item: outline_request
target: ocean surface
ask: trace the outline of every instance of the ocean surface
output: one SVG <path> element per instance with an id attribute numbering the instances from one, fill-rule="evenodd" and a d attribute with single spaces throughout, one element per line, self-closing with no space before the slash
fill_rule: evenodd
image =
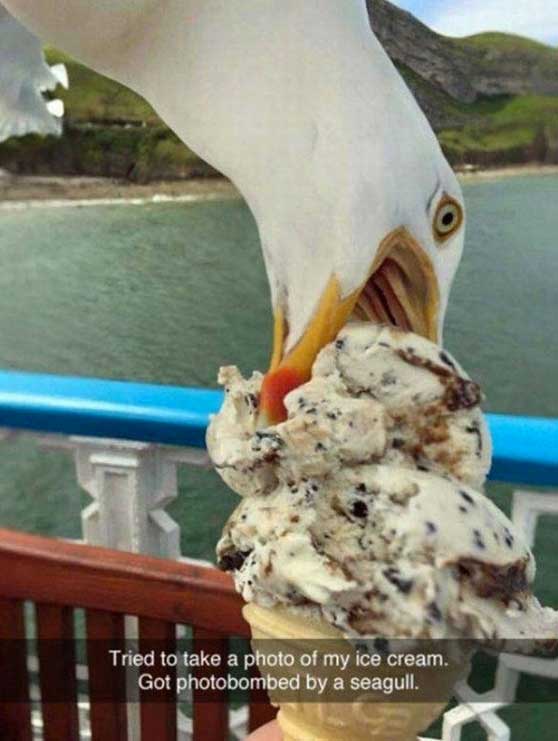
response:
<path id="1" fill-rule="evenodd" d="M 267 366 L 270 348 L 271 324 L 266 281 L 254 221 L 243 202 L 232 200 L 218 202 L 72 208 L 48 208 L 0 211 L 0 368 L 192 385 L 214 385 L 218 366 L 235 362 L 246 372 Z M 549 175 L 478 181 L 464 186 L 468 210 L 468 226 L 466 252 L 454 288 L 446 325 L 446 345 L 485 390 L 487 410 L 558 417 L 558 207 L 558 177 Z M 0 448 L 0 525 L 41 533 L 79 537 L 79 512 L 89 498 L 75 484 L 72 462 L 65 453 L 39 451 L 35 443 L 23 439 L 3 442 Z M 211 558 L 220 526 L 236 501 L 210 471 L 182 470 L 180 498 L 167 509 L 183 525 L 183 551 L 189 556 Z M 507 505 L 510 493 L 495 491 Z"/>

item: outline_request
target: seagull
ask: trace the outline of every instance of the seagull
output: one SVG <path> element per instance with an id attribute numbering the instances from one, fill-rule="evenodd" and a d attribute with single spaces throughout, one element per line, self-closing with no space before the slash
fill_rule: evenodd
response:
<path id="1" fill-rule="evenodd" d="M 463 250 L 465 214 L 461 189 L 423 112 L 371 29 L 364 0 L 105 0 L 93 3 L 88 0 L 3 0 L 10 11 L 35 34 L 142 95 L 186 144 L 238 186 L 257 223 L 270 288 L 274 327 L 270 368 L 263 381 L 260 404 L 262 426 L 285 418 L 284 395 L 308 379 L 316 356 L 352 318 L 398 326 L 441 343 L 449 290 Z"/>
<path id="2" fill-rule="evenodd" d="M 60 135 L 62 130 L 61 120 L 64 113 L 63 103 L 60 99 L 45 100 L 42 93 L 53 90 L 60 84 L 68 88 L 68 78 L 65 65 L 61 64 L 48 66 L 45 61 L 40 40 L 25 28 L 0 4 L 0 143 L 13 136 L 21 136 L 32 133 Z"/>

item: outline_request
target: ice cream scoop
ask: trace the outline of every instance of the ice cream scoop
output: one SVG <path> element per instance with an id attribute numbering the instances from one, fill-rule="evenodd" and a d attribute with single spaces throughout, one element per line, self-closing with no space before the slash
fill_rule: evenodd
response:
<path id="1" fill-rule="evenodd" d="M 226 525 L 217 549 L 220 566 L 233 572 L 236 584 L 245 599 L 263 607 L 286 606 L 302 615 L 322 620 L 349 636 L 363 635 L 422 638 L 462 637 L 500 641 L 513 638 L 552 639 L 558 634 L 558 614 L 541 606 L 531 591 L 536 568 L 530 549 L 506 516 L 481 492 L 491 459 L 490 439 L 480 408 L 481 392 L 450 355 L 426 339 L 392 328 L 357 323 L 348 325 L 317 357 L 311 380 L 286 396 L 287 421 L 264 429 L 257 429 L 260 374 L 245 381 L 235 368 L 223 369 L 220 378 L 227 390 L 223 409 L 210 423 L 207 446 L 221 476 L 244 498 Z"/>
<path id="2" fill-rule="evenodd" d="M 536 568 L 530 551 L 504 514 L 483 495 L 462 484 L 432 474 L 398 466 L 379 464 L 353 466 L 330 475 L 326 481 L 314 477 L 290 486 L 282 485 L 266 496 L 244 499 L 228 522 L 218 548 L 221 566 L 234 571 L 236 584 L 244 599 L 264 606 L 289 605 L 323 619 L 348 635 L 371 635 L 389 637 L 442 638 L 465 636 L 478 639 L 551 638 L 558 625 L 554 611 L 542 609 L 530 591 Z"/>
<path id="3" fill-rule="evenodd" d="M 422 337 L 369 323 L 355 323 L 347 326 L 335 341 L 322 350 L 315 363 L 311 380 L 290 393 L 285 400 L 289 418 L 284 423 L 258 430 L 258 401 L 263 376 L 256 372 L 246 381 L 235 367 L 222 368 L 218 380 L 225 386 L 226 396 L 221 412 L 212 419 L 207 436 L 208 449 L 216 467 L 228 485 L 244 497 L 271 491 L 280 479 L 287 481 L 306 475 L 324 475 L 340 466 L 381 461 L 438 471 L 481 488 L 492 460 L 490 438 L 480 408 L 481 395 L 478 385 L 473 383 L 450 355 Z"/>

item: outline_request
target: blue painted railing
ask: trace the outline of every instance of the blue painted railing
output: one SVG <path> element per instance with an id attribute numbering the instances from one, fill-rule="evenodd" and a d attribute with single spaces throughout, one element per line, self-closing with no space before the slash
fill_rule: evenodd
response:
<path id="1" fill-rule="evenodd" d="M 0 427 L 6 427 L 62 434 L 126 439 L 196 447 L 204 447 L 205 432 L 210 414 L 218 410 L 222 401 L 222 391 L 136 383 L 14 372 L 0 372 Z M 514 417 L 492 414 L 488 416 L 494 444 L 494 460 L 490 478 L 495 480 L 536 485 L 558 485 L 558 419 Z"/>

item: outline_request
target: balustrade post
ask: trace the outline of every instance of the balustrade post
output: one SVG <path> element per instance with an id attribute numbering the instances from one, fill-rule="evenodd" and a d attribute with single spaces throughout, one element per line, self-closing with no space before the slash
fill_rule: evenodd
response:
<path id="1" fill-rule="evenodd" d="M 47 448 L 62 449 L 73 452 L 79 484 L 94 500 L 84 508 L 81 515 L 83 538 L 87 543 L 128 551 L 175 559 L 180 558 L 180 527 L 163 509 L 177 496 L 177 466 L 181 464 L 200 466 L 208 466 L 209 459 L 206 451 L 146 443 L 109 439 L 74 437 L 63 438 L 48 435 L 40 437 L 42 446 Z M 129 703 L 127 709 L 127 729 L 129 741 L 139 741 L 142 735 L 138 703 Z M 191 738 L 191 723 L 179 713 L 178 740 L 185 741 Z M 137 617 L 126 617 L 125 632 L 127 640 L 135 641 L 138 637 Z M 137 689 L 137 669 L 127 672 L 128 690 L 132 697 Z"/>
<path id="2" fill-rule="evenodd" d="M 75 457 L 78 481 L 94 501 L 82 511 L 82 525 L 84 538 L 87 542 L 133 552 L 162 556 L 177 559 L 180 554 L 180 530 L 178 524 L 164 511 L 164 507 L 177 496 L 177 478 L 176 463 L 168 459 L 161 446 L 128 441 L 82 439 L 76 441 Z"/>
<path id="3" fill-rule="evenodd" d="M 202 466 L 209 465 L 206 451 L 131 441 L 70 436 L 66 438 L 47 435 L 40 438 L 43 447 L 51 449 L 63 449 L 74 453 L 78 483 L 94 499 L 82 512 L 82 530 L 85 543 L 175 559 L 180 558 L 180 527 L 164 509 L 177 495 L 177 465 L 184 464 Z"/>

